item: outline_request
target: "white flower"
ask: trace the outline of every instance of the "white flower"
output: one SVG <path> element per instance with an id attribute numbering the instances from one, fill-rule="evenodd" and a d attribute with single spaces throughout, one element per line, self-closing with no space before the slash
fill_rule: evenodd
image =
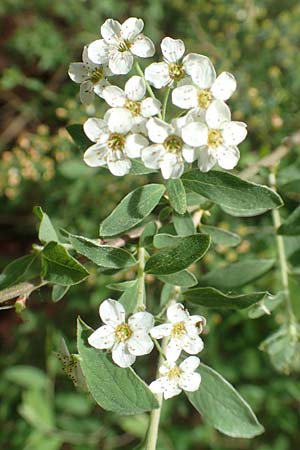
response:
<path id="1" fill-rule="evenodd" d="M 184 170 L 184 161 L 191 162 L 197 159 L 199 155 L 199 150 L 191 147 L 183 142 L 181 132 L 183 126 L 186 122 L 186 116 L 178 119 L 173 119 L 170 124 L 167 123 L 157 118 L 153 118 L 149 119 L 146 125 L 148 130 L 148 135 L 150 139 L 154 144 L 143 149 L 141 156 L 146 167 L 156 169 L 161 169 L 162 175 L 165 179 L 174 178 L 179 178 L 182 174 Z"/>
<path id="2" fill-rule="evenodd" d="M 138 312 L 132 315 L 126 324 L 125 317 L 125 311 L 123 306 L 118 302 L 112 299 L 107 299 L 100 305 L 99 312 L 101 320 L 106 324 L 97 329 L 89 336 L 88 341 L 90 345 L 98 349 L 112 349 L 112 360 L 119 366 L 124 368 L 129 367 L 135 362 L 137 356 L 148 354 L 153 350 L 153 343 L 148 333 L 154 322 L 153 316 L 147 312 Z"/>
<path id="3" fill-rule="evenodd" d="M 169 361 L 176 361 L 179 357 L 183 349 L 187 353 L 194 355 L 202 351 L 204 345 L 202 340 L 199 336 L 203 329 L 206 323 L 205 317 L 198 315 L 189 315 L 189 313 L 181 303 L 176 303 L 167 308 L 167 314 L 168 322 L 154 327 L 150 331 L 151 336 L 156 339 L 160 339 L 164 337 L 170 337 L 166 350 L 166 356 Z"/>
<path id="4" fill-rule="evenodd" d="M 153 56 L 155 52 L 155 48 L 152 41 L 141 33 L 144 27 L 144 23 L 142 19 L 132 18 L 127 19 L 122 25 L 118 21 L 111 19 L 107 19 L 101 27 L 101 34 L 103 38 L 95 41 L 90 44 L 88 50 L 89 57 L 94 63 L 101 64 L 108 63 L 110 70 L 115 74 L 126 74 L 131 70 L 135 55 L 144 58 Z"/>
<path id="5" fill-rule="evenodd" d="M 194 62 L 190 64 L 190 74 L 192 79 L 196 86 L 190 84 L 178 87 L 172 92 L 172 100 L 173 104 L 183 109 L 198 108 L 207 109 L 213 100 L 220 100 L 224 101 L 228 100 L 236 89 L 236 81 L 233 75 L 227 72 L 222 72 L 217 78 L 214 67 L 210 60 L 206 56 L 194 54 L 192 54 Z"/>
<path id="6" fill-rule="evenodd" d="M 157 115 L 160 111 L 161 105 L 160 101 L 149 97 L 145 98 L 146 88 L 144 80 L 139 76 L 133 76 L 126 82 L 124 90 L 116 86 L 109 86 L 103 90 L 103 97 L 108 104 L 113 108 L 120 107 L 125 108 L 131 113 L 133 122 L 132 129 L 133 132 L 147 132 L 145 126 L 147 118 Z"/>
<path id="7" fill-rule="evenodd" d="M 190 392 L 198 391 L 201 381 L 201 375 L 197 372 L 195 372 L 200 363 L 200 359 L 195 356 L 191 356 L 182 361 L 182 363 L 178 365 L 174 362 L 167 361 L 159 368 L 159 372 L 162 376 L 157 379 L 150 384 L 149 387 L 152 392 L 156 394 L 163 393 L 164 398 L 167 399 L 180 394 L 182 390 Z"/>
<path id="8" fill-rule="evenodd" d="M 212 102 L 206 111 L 205 117 L 206 125 L 198 121 L 193 121 L 185 125 L 182 130 L 182 137 L 184 142 L 189 145 L 197 147 L 199 151 L 198 164 L 199 169 L 204 172 L 208 171 L 218 162 L 219 166 L 225 169 L 230 170 L 234 168 L 238 162 L 240 155 L 237 145 L 241 143 L 245 138 L 247 134 L 246 124 L 242 122 L 231 121 L 231 115 L 230 110 L 226 104 L 222 101 L 217 100 Z"/>
<path id="9" fill-rule="evenodd" d="M 96 64 L 91 61 L 88 56 L 88 48 L 86 45 L 83 50 L 82 57 L 83 62 L 79 62 L 71 63 L 69 67 L 68 73 L 71 79 L 75 82 L 80 84 L 80 98 L 82 103 L 86 104 L 90 104 L 94 99 L 94 93 L 101 97 L 104 88 L 110 84 L 106 79 L 106 77 L 113 75 L 109 68 L 107 64 Z"/>
<path id="10" fill-rule="evenodd" d="M 143 136 L 137 133 L 131 133 L 132 121 L 132 116 L 130 112 L 123 108 L 113 108 L 106 113 L 104 120 L 95 118 L 89 118 L 84 124 L 84 132 L 91 141 L 96 143 L 85 151 L 84 156 L 84 160 L 86 164 L 92 167 L 107 166 L 113 175 L 122 176 L 128 173 L 131 167 L 131 163 L 130 158 L 135 158 L 140 157 L 142 149 L 148 145 L 148 140 Z"/>

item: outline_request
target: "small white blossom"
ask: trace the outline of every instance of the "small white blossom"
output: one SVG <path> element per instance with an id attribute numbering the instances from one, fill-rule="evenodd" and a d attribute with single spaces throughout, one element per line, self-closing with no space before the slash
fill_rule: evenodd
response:
<path id="1" fill-rule="evenodd" d="M 71 63 L 69 67 L 68 73 L 71 79 L 75 82 L 80 84 L 80 98 L 82 103 L 86 104 L 90 104 L 94 99 L 94 93 L 101 97 L 104 88 L 109 85 L 109 83 L 106 78 L 107 77 L 113 75 L 107 64 L 96 64 L 91 61 L 88 56 L 88 48 L 86 45 L 83 50 L 82 57 L 83 62 L 79 62 Z"/>
<path id="2" fill-rule="evenodd" d="M 133 76 L 126 82 L 124 90 L 116 86 L 111 85 L 104 89 L 103 93 L 103 97 L 108 104 L 113 108 L 120 107 L 127 109 L 131 113 L 133 122 L 132 129 L 133 132 L 141 132 L 146 133 L 147 131 L 145 125 L 148 118 L 156 115 L 160 112 L 161 104 L 159 100 L 150 97 L 144 98 L 146 93 L 146 86 L 142 77 L 138 76 Z"/>
<path id="3" fill-rule="evenodd" d="M 198 64 L 200 71 L 201 60 L 199 61 L 198 55 L 191 53 L 183 57 L 185 50 L 185 46 L 183 41 L 179 39 L 174 39 L 166 36 L 161 43 L 161 48 L 164 61 L 162 62 L 150 64 L 145 70 L 145 77 L 148 82 L 156 88 L 159 89 L 166 86 L 172 86 L 176 82 L 179 84 L 184 84 L 191 83 L 190 75 L 197 70 Z"/>
<path id="4" fill-rule="evenodd" d="M 153 343 L 148 333 L 154 322 L 153 316 L 147 312 L 138 312 L 134 314 L 128 319 L 128 324 L 125 320 L 125 311 L 123 306 L 118 302 L 112 299 L 107 299 L 100 305 L 99 312 L 101 320 L 106 324 L 97 329 L 89 336 L 88 341 L 91 346 L 100 349 L 110 349 L 112 352 L 112 358 L 116 365 L 124 368 L 129 367 L 135 362 L 137 356 L 148 354 L 153 350 Z"/>
<path id="5" fill-rule="evenodd" d="M 128 19 L 121 25 L 118 21 L 111 19 L 107 19 L 101 27 L 101 34 L 103 38 L 95 41 L 90 44 L 88 50 L 89 57 L 94 63 L 101 64 L 108 63 L 110 70 L 115 74 L 126 74 L 131 70 L 135 56 L 146 58 L 154 56 L 155 50 L 153 42 L 141 33 L 144 27 L 144 21 L 133 17 Z"/>
<path id="6" fill-rule="evenodd" d="M 228 100 L 236 89 L 236 81 L 233 75 L 227 72 L 222 72 L 217 78 L 214 67 L 210 60 L 206 56 L 193 54 L 195 64 L 190 67 L 190 74 L 195 85 L 189 84 L 175 88 L 172 94 L 172 100 L 173 104 L 183 109 L 199 108 L 206 110 L 213 100 L 220 100 L 224 101 Z"/>
<path id="7" fill-rule="evenodd" d="M 199 336 L 203 329 L 206 323 L 205 317 L 198 315 L 189 315 L 189 313 L 181 303 L 176 303 L 167 308 L 167 316 L 168 322 L 154 327 L 150 331 L 150 333 L 153 338 L 160 339 L 166 337 L 170 337 L 166 350 L 166 356 L 169 361 L 176 361 L 179 357 L 183 349 L 187 353 L 194 355 L 202 351 L 204 345 L 202 340 Z"/>
<path id="8" fill-rule="evenodd" d="M 211 104 L 206 110 L 205 119 L 206 125 L 200 121 L 192 121 L 184 126 L 182 130 L 182 137 L 184 142 L 189 145 L 197 147 L 199 151 L 198 164 L 199 169 L 204 172 L 209 171 L 217 162 L 221 168 L 229 170 L 233 169 L 238 162 L 240 155 L 237 145 L 241 143 L 245 138 L 247 134 L 246 124 L 242 122 L 231 121 L 231 116 L 230 109 L 223 101 L 215 100 Z"/>
<path id="9" fill-rule="evenodd" d="M 149 387 L 152 392 L 156 394 L 163 393 L 164 398 L 168 399 L 180 394 L 182 390 L 190 392 L 194 392 L 198 390 L 201 382 L 201 375 L 197 372 L 195 372 L 200 363 L 200 359 L 195 356 L 190 356 L 184 360 L 178 365 L 174 362 L 168 360 L 158 369 L 161 376 L 150 384 Z"/>
<path id="10" fill-rule="evenodd" d="M 198 158 L 199 151 L 191 146 L 186 144 L 182 138 L 182 128 L 185 123 L 186 125 L 186 117 L 181 117 L 183 118 L 173 119 L 170 124 L 157 118 L 153 118 L 149 119 L 146 125 L 148 130 L 148 135 L 150 139 L 154 144 L 143 149 L 141 156 L 146 167 L 154 169 L 160 169 L 164 178 L 166 179 L 173 178 L 179 178 L 182 174 L 184 170 L 184 161 L 191 163 Z"/>
<path id="11" fill-rule="evenodd" d="M 91 141 L 96 143 L 85 151 L 84 156 L 84 160 L 86 164 L 92 167 L 107 166 L 112 174 L 118 176 L 122 176 L 128 173 L 131 167 L 131 162 L 130 158 L 136 158 L 141 156 L 142 149 L 148 145 L 148 140 L 140 134 L 131 132 L 132 124 L 132 116 L 130 112 L 123 108 L 113 108 L 107 112 L 103 119 L 89 118 L 84 124 L 84 132 Z"/>

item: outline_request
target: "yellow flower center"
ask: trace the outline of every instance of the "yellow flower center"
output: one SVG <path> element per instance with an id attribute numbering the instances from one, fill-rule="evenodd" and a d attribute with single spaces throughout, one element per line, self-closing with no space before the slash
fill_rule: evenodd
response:
<path id="1" fill-rule="evenodd" d="M 116 339 L 120 342 L 126 342 L 132 335 L 132 331 L 128 324 L 124 323 L 122 323 L 115 328 L 115 335 Z"/>
<path id="2" fill-rule="evenodd" d="M 130 50 L 130 49 L 132 45 L 132 43 L 128 40 L 122 40 L 119 42 L 118 49 L 120 52 L 124 52 Z"/>
<path id="3" fill-rule="evenodd" d="M 179 81 L 184 78 L 185 74 L 185 71 L 183 66 L 182 63 L 170 63 L 168 66 L 169 74 L 170 78 L 175 81 Z"/>
<path id="4" fill-rule="evenodd" d="M 181 373 L 181 369 L 177 366 L 173 367 L 168 373 L 168 377 L 170 380 L 175 379 L 180 377 Z"/>
<path id="5" fill-rule="evenodd" d="M 207 109 L 208 107 L 212 101 L 213 97 L 211 92 L 210 91 L 210 90 L 205 89 L 198 91 L 198 103 L 199 107 Z"/>
<path id="6" fill-rule="evenodd" d="M 123 150 L 125 143 L 125 139 L 123 135 L 116 133 L 111 133 L 107 142 L 108 147 L 112 150 L 114 151 Z"/>
<path id="7" fill-rule="evenodd" d="M 182 147 L 183 143 L 182 139 L 178 136 L 174 135 L 169 135 L 165 140 L 163 145 L 169 153 L 173 153 L 177 154 L 181 152 Z"/>
<path id="8" fill-rule="evenodd" d="M 89 78 L 92 83 L 95 84 L 104 78 L 103 68 L 101 67 L 94 69 Z"/>
<path id="9" fill-rule="evenodd" d="M 175 324 L 174 323 L 171 333 L 171 337 L 174 338 L 181 338 L 185 333 L 186 335 L 186 328 L 184 322 L 179 322 Z"/>
<path id="10" fill-rule="evenodd" d="M 125 104 L 125 107 L 135 116 L 141 115 L 140 114 L 141 109 L 140 102 L 135 101 L 131 100 L 127 100 Z"/>
<path id="11" fill-rule="evenodd" d="M 223 142 L 223 138 L 221 133 L 220 130 L 215 129 L 211 129 L 208 133 L 208 146 L 214 148 L 216 148 L 220 146 Z"/>

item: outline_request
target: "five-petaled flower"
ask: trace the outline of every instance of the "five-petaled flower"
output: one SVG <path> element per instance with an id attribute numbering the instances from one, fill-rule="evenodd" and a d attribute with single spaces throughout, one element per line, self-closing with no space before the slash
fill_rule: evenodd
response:
<path id="1" fill-rule="evenodd" d="M 101 64 L 108 63 L 110 70 L 115 74 L 126 74 L 131 70 L 135 56 L 146 58 L 154 56 L 155 50 L 153 42 L 141 33 L 144 27 L 144 23 L 142 19 L 131 17 L 126 20 L 122 25 L 118 21 L 111 19 L 107 19 L 101 27 L 101 34 L 104 39 L 99 39 L 93 42 L 89 45 L 88 52 L 89 57 L 94 63 Z"/>
<path id="2" fill-rule="evenodd" d="M 96 143 L 85 151 L 84 156 L 84 160 L 86 164 L 92 167 L 107 166 L 113 175 L 122 176 L 128 173 L 131 167 L 131 162 L 130 158 L 135 158 L 140 157 L 142 149 L 148 145 L 148 140 L 140 134 L 130 132 L 133 124 L 132 115 L 127 109 L 121 108 L 113 108 L 104 115 L 104 120 L 95 118 L 89 118 L 84 125 L 84 132 L 91 141 Z"/>
<path id="3" fill-rule="evenodd" d="M 72 80 L 73 81 L 80 84 L 80 98 L 82 103 L 86 104 L 90 104 L 94 99 L 94 93 L 101 97 L 104 88 L 109 85 L 109 83 L 106 78 L 113 75 L 107 64 L 96 64 L 91 61 L 88 56 L 88 48 L 86 45 L 83 50 L 82 57 L 82 62 L 75 62 L 70 64 L 68 72 L 69 75 Z"/>
<path id="4" fill-rule="evenodd" d="M 88 341 L 90 345 L 98 349 L 110 349 L 112 352 L 112 359 L 117 365 L 123 368 L 130 367 L 135 361 L 137 356 L 149 354 L 153 348 L 153 343 L 148 333 L 154 322 L 153 316 L 147 312 L 138 312 L 129 317 L 128 324 L 125 320 L 125 311 L 123 306 L 118 302 L 112 299 L 107 299 L 100 305 L 99 312 L 101 320 L 106 324 L 97 329 L 89 336 Z"/>
<path id="5" fill-rule="evenodd" d="M 169 337 L 169 341 L 166 348 L 166 356 L 169 361 L 176 361 L 179 357 L 183 349 L 188 354 L 195 355 L 202 351 L 204 345 L 202 340 L 199 336 L 203 329 L 206 323 L 205 317 L 198 315 L 189 315 L 189 313 L 180 302 L 170 305 L 167 311 L 167 316 L 168 322 L 154 327 L 150 331 L 151 336 L 156 339 L 160 339 L 165 337 Z"/>
<path id="6" fill-rule="evenodd" d="M 200 363 L 200 359 L 195 356 L 190 356 L 184 360 L 178 365 L 173 361 L 166 360 L 159 369 L 160 377 L 151 383 L 149 387 L 152 392 L 156 394 L 163 394 L 164 398 L 167 399 L 178 395 L 183 391 L 193 392 L 199 389 L 201 381 L 201 375 L 196 370 Z"/>

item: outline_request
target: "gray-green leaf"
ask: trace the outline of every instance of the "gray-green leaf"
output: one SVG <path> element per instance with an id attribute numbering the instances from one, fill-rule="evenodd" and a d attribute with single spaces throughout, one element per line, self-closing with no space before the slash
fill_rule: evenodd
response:
<path id="1" fill-rule="evenodd" d="M 197 279 L 194 274 L 193 274 L 186 270 L 184 270 L 179 272 L 167 275 L 159 275 L 156 277 L 165 283 L 166 283 L 170 284 L 174 286 L 189 287 L 195 286 L 198 282 Z"/>
<path id="2" fill-rule="evenodd" d="M 293 212 L 285 221 L 279 228 L 276 232 L 281 235 L 286 235 L 293 236 L 300 235 L 300 204 Z"/>
<path id="3" fill-rule="evenodd" d="M 38 236 L 40 241 L 43 242 L 47 243 L 51 241 L 58 242 L 59 242 L 59 238 L 57 233 L 48 215 L 43 211 L 41 207 L 38 206 L 34 207 L 34 213 L 40 220 L 39 232 Z"/>
<path id="4" fill-rule="evenodd" d="M 170 204 L 175 211 L 179 214 L 183 214 L 186 212 L 187 204 L 186 195 L 184 187 L 182 182 L 181 179 L 169 179 L 166 183 L 167 191 L 169 198 Z"/>
<path id="5" fill-rule="evenodd" d="M 231 247 L 237 246 L 241 241 L 241 239 L 237 234 L 217 227 L 206 225 L 202 225 L 201 227 L 201 231 L 203 231 L 211 236 L 213 244 L 214 243 L 220 245 L 233 246 Z"/>

